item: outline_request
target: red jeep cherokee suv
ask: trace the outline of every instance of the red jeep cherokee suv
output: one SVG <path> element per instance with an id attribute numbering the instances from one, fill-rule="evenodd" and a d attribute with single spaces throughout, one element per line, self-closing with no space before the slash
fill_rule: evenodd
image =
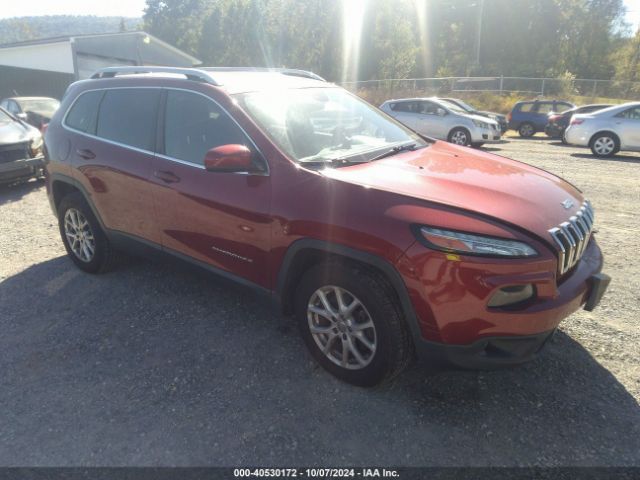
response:
<path id="1" fill-rule="evenodd" d="M 357 97 L 311 73 L 294 70 L 223 69 L 176 69 L 160 67 L 111 67 L 71 86 L 46 132 L 47 184 L 51 205 L 58 218 L 61 236 L 70 258 L 82 270 L 93 273 L 107 271 L 118 251 L 139 243 L 166 252 L 270 294 L 287 314 L 295 314 L 308 349 L 323 367 L 341 379 L 359 385 L 374 385 L 399 373 L 417 353 L 464 367 L 491 367 L 521 363 L 534 357 L 562 320 L 580 307 L 595 308 L 610 279 L 600 272 L 603 260 L 593 234 L 594 210 L 576 187 L 549 173 L 509 159 L 421 137 Z"/>

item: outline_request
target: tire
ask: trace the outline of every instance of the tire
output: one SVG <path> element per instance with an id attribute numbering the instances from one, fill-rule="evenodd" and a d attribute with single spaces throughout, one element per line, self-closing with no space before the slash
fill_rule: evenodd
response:
<path id="1" fill-rule="evenodd" d="M 619 141 L 616 135 L 608 132 L 605 132 L 594 135 L 589 143 L 589 146 L 593 154 L 598 157 L 609 157 L 616 154 L 619 150 L 620 146 Z"/>
<path id="2" fill-rule="evenodd" d="M 117 256 L 100 225 L 84 197 L 79 191 L 68 195 L 62 199 L 58 208 L 58 219 L 60 234 L 68 255 L 78 268 L 89 273 L 101 273 L 111 270 L 116 262 Z"/>
<path id="3" fill-rule="evenodd" d="M 525 122 L 519 126 L 518 131 L 519 135 L 523 138 L 530 138 L 536 133 L 535 128 L 531 123 Z"/>
<path id="4" fill-rule="evenodd" d="M 413 348 L 409 333 L 395 292 L 382 276 L 364 267 L 347 263 L 323 263 L 310 268 L 303 276 L 296 291 L 294 306 L 295 315 L 303 338 L 314 359 L 326 370 L 338 378 L 353 385 L 369 387 L 387 382 L 403 371 L 413 358 Z M 323 294 L 330 308 L 326 308 L 319 291 Z M 337 300 L 337 293 L 342 299 L 342 310 Z M 327 354 L 323 353 L 322 346 L 327 347 Z M 312 333 L 312 326 L 319 330 Z M 347 352 L 345 363 L 343 352 Z M 350 314 L 347 307 L 354 309 Z M 327 333 L 319 332 L 325 328 Z M 359 358 L 354 353 L 359 353 Z"/>
<path id="5" fill-rule="evenodd" d="M 458 127 L 451 130 L 447 138 L 447 142 L 462 146 L 469 146 L 471 143 L 471 134 L 467 129 Z"/>
<path id="6" fill-rule="evenodd" d="M 482 147 L 485 144 L 482 142 L 475 142 L 477 143 L 472 143 L 471 145 L 472 147 L 477 149 Z"/>

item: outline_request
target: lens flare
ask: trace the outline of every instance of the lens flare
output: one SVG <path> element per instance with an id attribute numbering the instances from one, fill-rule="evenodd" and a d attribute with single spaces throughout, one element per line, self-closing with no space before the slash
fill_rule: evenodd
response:
<path id="1" fill-rule="evenodd" d="M 363 22 L 367 0 L 343 0 L 342 5 L 343 29 L 343 48 L 342 71 L 342 83 L 356 81 L 358 77 L 361 38 Z"/>
<path id="2" fill-rule="evenodd" d="M 429 21 L 429 4 L 428 0 L 415 0 L 416 18 L 417 16 L 420 44 L 420 52 L 422 63 L 423 75 L 426 77 L 432 77 L 434 73 L 432 65 L 431 48 L 428 29 Z"/>

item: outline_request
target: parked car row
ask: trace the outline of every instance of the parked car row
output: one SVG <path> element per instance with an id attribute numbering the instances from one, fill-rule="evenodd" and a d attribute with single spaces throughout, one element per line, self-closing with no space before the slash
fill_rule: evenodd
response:
<path id="1" fill-rule="evenodd" d="M 627 103 L 622 105 L 596 104 L 577 106 L 567 101 L 553 100 L 538 100 L 517 102 L 507 116 L 478 110 L 461 100 L 453 98 L 424 97 L 387 100 L 379 108 L 418 133 L 458 145 L 479 147 L 486 143 L 495 143 L 501 141 L 501 135 L 509 129 L 517 131 L 522 138 L 529 138 L 539 132 L 545 132 L 549 137 L 558 138 L 566 144 L 589 147 L 594 155 L 601 157 L 613 155 L 622 150 L 640 151 L 640 103 Z"/>

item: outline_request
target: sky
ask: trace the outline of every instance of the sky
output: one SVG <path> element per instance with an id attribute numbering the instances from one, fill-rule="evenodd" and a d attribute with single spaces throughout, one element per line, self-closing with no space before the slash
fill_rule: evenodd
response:
<path id="1" fill-rule="evenodd" d="M 6 18 L 24 16 L 47 15 L 62 15 L 66 14 L 79 15 L 138 17 L 142 16 L 146 0 L 20 0 L 16 1 L 10 0 L 5 0 L 0 11 L 0 18 Z M 623 0 L 627 10 L 626 20 L 631 26 L 633 31 L 637 30 L 640 25 L 640 0 Z"/>

